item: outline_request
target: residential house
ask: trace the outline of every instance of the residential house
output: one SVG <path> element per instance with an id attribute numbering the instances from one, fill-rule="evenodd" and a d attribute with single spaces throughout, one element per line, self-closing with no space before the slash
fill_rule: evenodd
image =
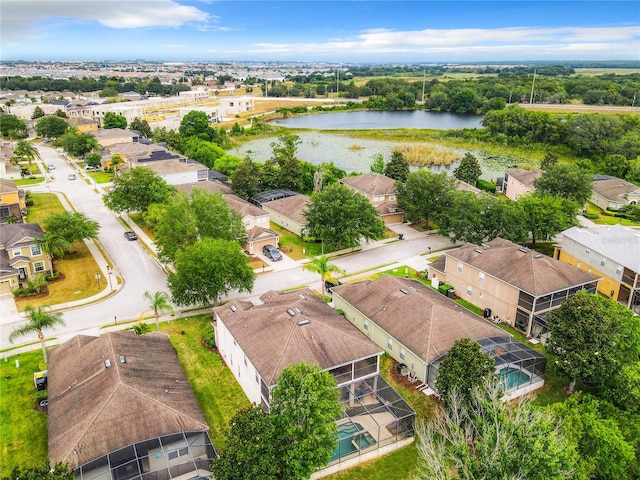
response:
<path id="1" fill-rule="evenodd" d="M 415 381 L 436 391 L 437 370 L 456 340 L 467 338 L 478 342 L 483 346 L 483 350 L 495 359 L 497 373 L 505 379 L 505 388 L 512 398 L 541 387 L 544 383 L 543 377 L 547 359 L 506 335 L 504 331 L 438 292 L 415 280 L 384 275 L 375 279 L 332 287 L 335 308 L 344 311 L 344 317 L 399 363 L 402 371 Z M 518 356 L 512 356 L 515 351 L 522 353 Z"/>
<path id="2" fill-rule="evenodd" d="M 365 196 L 373 205 L 383 220 L 385 224 L 403 223 L 404 219 L 404 213 L 398 206 L 395 185 L 396 180 L 381 174 L 372 172 L 369 173 L 341 179 L 340 183 L 357 192 Z"/>
<path id="3" fill-rule="evenodd" d="M 563 262 L 603 277 L 598 286 L 599 293 L 617 301 L 640 315 L 640 233 L 630 228 L 617 224 L 609 227 L 602 227 L 589 229 L 574 227 L 564 231 L 560 236 L 559 243 L 555 248 L 554 257 Z"/>
<path id="4" fill-rule="evenodd" d="M 131 331 L 117 331 L 95 337 L 79 335 L 50 351 L 48 369 L 48 437 L 49 457 L 52 463 L 68 463 L 78 479 L 117 480 L 140 478 L 158 479 L 181 478 L 206 478 L 210 476 L 210 464 L 216 454 L 208 434 L 208 426 L 168 337 L 163 334 L 136 335 Z"/>
<path id="5" fill-rule="evenodd" d="M 4 223 L 7 221 L 7 217 L 14 217 L 15 221 L 22 222 L 23 216 L 25 216 L 27 212 L 26 201 L 26 195 L 24 190 L 18 188 L 14 180 L 4 178 L 0 178 L 0 223 Z"/>
<path id="6" fill-rule="evenodd" d="M 559 307 L 577 292 L 583 289 L 590 293 L 595 293 L 601 277 L 501 238 L 497 238 L 482 245 L 466 244 L 460 248 L 449 251 L 429 266 L 430 277 L 434 283 L 445 282 L 454 287 L 456 295 L 484 309 L 485 316 L 507 323 L 527 336 L 540 341 L 545 341 L 549 332 L 546 315 Z"/>
<path id="7" fill-rule="evenodd" d="M 535 190 L 534 181 L 542 176 L 543 170 L 539 169 L 534 169 L 530 170 L 519 168 L 507 169 L 503 178 L 497 178 L 497 190 L 512 200 L 516 201 L 522 195 L 533 192 Z"/>
<path id="8" fill-rule="evenodd" d="M 89 132 L 98 132 L 99 125 L 97 121 L 91 118 L 83 117 L 71 117 L 67 120 L 70 127 L 75 127 L 79 131 L 84 133 Z"/>
<path id="9" fill-rule="evenodd" d="M 42 238 L 43 232 L 40 226 L 34 223 L 22 223 L 18 224 L 4 224 L 0 229 L 0 294 L 8 293 L 22 286 L 37 274 L 48 272 L 51 268 L 51 258 L 36 244 L 36 239 Z"/>
<path id="10" fill-rule="evenodd" d="M 594 175 L 593 187 L 590 201 L 599 207 L 604 210 L 617 210 L 626 205 L 635 205 L 640 203 L 640 187 L 628 181 L 611 176 L 605 175 Z"/>
<path id="11" fill-rule="evenodd" d="M 117 156 L 121 158 L 126 166 L 132 168 L 138 166 L 146 161 L 157 161 L 186 158 L 182 156 L 171 152 L 164 146 L 145 142 L 142 137 L 139 142 L 134 143 L 130 142 L 112 144 L 102 148 L 101 152 L 103 165 L 109 169 L 112 156 Z"/>
<path id="12" fill-rule="evenodd" d="M 142 137 L 140 135 L 129 130 L 118 128 L 113 128 L 111 129 L 100 129 L 94 132 L 93 133 L 101 147 L 108 147 L 115 144 L 124 143 L 138 143 Z"/>
<path id="13" fill-rule="evenodd" d="M 251 402 L 269 408 L 272 391 L 285 367 L 304 362 L 329 372 L 336 380 L 344 413 L 338 421 L 341 441 L 337 445 L 331 460 L 332 464 L 363 458 L 369 459 L 386 452 L 412 441 L 415 414 L 396 392 L 379 375 L 382 350 L 310 290 L 306 289 L 290 292 L 271 291 L 252 301 L 233 300 L 222 306 L 214 308 L 216 340 L 220 353 Z M 359 444 L 351 441 L 355 434 L 367 439 Z"/>
<path id="14" fill-rule="evenodd" d="M 21 168 L 13 164 L 7 159 L 0 159 L 0 179 L 12 180 L 14 181 L 22 178 L 22 173 Z"/>
<path id="15" fill-rule="evenodd" d="M 227 186 L 219 182 L 209 181 L 179 185 L 175 186 L 177 190 L 190 195 L 194 188 L 202 189 L 212 194 L 220 193 L 230 209 L 238 213 L 242 218 L 242 222 L 247 232 L 247 236 L 243 245 L 243 249 L 248 253 L 252 255 L 261 252 L 263 246 L 269 244 L 278 247 L 280 237 L 278 233 L 270 229 L 270 214 L 267 212 L 231 193 L 231 189 Z M 201 188 L 201 185 L 206 185 L 206 188 Z"/>
<path id="16" fill-rule="evenodd" d="M 307 206 L 311 202 L 308 196 L 291 192 L 292 195 L 269 200 L 270 197 L 265 197 L 261 194 L 257 203 L 266 211 L 271 214 L 271 221 L 285 229 L 301 237 L 304 236 L 307 222 L 303 214 Z M 256 203 L 255 196 L 251 202 Z"/>
<path id="17" fill-rule="evenodd" d="M 138 165 L 148 168 L 166 181 L 170 185 L 191 184 L 195 182 L 208 180 L 208 168 L 200 163 L 183 158 L 175 159 L 159 161 L 147 161 Z"/>

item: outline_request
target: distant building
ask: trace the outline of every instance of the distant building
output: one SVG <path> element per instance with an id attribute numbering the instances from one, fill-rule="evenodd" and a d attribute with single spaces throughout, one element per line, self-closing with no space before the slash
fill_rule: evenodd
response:
<path id="1" fill-rule="evenodd" d="M 599 207 L 604 210 L 617 210 L 626 205 L 635 205 L 640 203 L 640 187 L 628 181 L 611 176 L 605 175 L 595 175 L 592 185 L 593 189 L 590 201 Z"/>
<path id="2" fill-rule="evenodd" d="M 609 227 L 601 227 L 589 229 L 573 227 L 561 233 L 559 243 L 555 249 L 554 255 L 558 260 L 603 277 L 598 286 L 598 290 L 602 295 L 614 299 L 640 316 L 640 235 L 637 231 L 617 224 Z"/>
<path id="3" fill-rule="evenodd" d="M 500 192 L 512 200 L 516 201 L 522 195 L 533 192 L 535 190 L 534 181 L 542 176 L 543 171 L 540 169 L 536 169 L 528 170 L 520 168 L 514 168 L 506 170 L 504 178 L 498 178 L 497 185 L 498 191 Z"/>
<path id="4" fill-rule="evenodd" d="M 339 182 L 342 184 L 366 197 L 372 204 L 386 225 L 387 224 L 402 223 L 404 220 L 404 212 L 398 207 L 395 184 L 396 180 L 381 174 L 371 172 L 371 173 L 342 178 Z"/>

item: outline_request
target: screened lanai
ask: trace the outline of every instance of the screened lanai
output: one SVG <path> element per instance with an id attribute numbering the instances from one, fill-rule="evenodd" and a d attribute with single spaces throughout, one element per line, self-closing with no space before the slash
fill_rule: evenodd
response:
<path id="1" fill-rule="evenodd" d="M 539 388 L 543 386 L 547 359 L 544 355 L 510 336 L 496 336 L 483 338 L 477 341 L 481 346 L 482 351 L 495 359 L 496 372 L 504 387 L 506 398 L 514 398 Z M 439 366 L 449 353 L 447 352 L 435 360 L 429 367 L 429 387 L 437 391 L 435 381 Z"/>

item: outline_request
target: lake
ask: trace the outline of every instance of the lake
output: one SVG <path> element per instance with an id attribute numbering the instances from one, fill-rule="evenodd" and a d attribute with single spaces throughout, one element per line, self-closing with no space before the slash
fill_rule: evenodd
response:
<path id="1" fill-rule="evenodd" d="M 444 112 L 440 113 L 418 110 L 414 111 L 367 111 L 345 112 L 333 112 L 295 117 L 271 121 L 272 124 L 289 128 L 310 128 L 320 130 L 354 130 L 377 129 L 396 129 L 400 128 L 415 129 L 431 129 L 444 130 L 470 128 L 479 128 L 483 116 L 473 115 L 464 115 Z"/>

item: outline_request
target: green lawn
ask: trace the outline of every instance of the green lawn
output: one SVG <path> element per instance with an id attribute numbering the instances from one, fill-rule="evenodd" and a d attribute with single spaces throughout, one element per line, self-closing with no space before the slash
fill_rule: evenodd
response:
<path id="1" fill-rule="evenodd" d="M 38 184 L 44 182 L 44 177 L 37 177 L 35 178 L 25 178 L 23 179 L 15 180 L 16 186 L 20 187 L 21 186 L 26 186 Z"/>
<path id="2" fill-rule="evenodd" d="M 324 252 L 326 254 L 334 251 L 335 250 L 325 244 L 323 251 L 322 243 L 307 242 L 302 239 L 293 233 L 271 222 L 270 228 L 279 234 L 280 236 L 279 246 L 287 255 L 295 260 L 301 260 L 308 257 L 319 256 Z"/>
<path id="3" fill-rule="evenodd" d="M 171 342 L 178 352 L 179 358 L 210 428 L 210 436 L 216 448 L 224 447 L 224 439 L 223 432 L 232 416 L 240 409 L 249 406 L 249 401 L 227 366 L 223 364 L 219 355 L 211 351 L 201 344 L 201 340 L 205 331 L 211 328 L 212 314 L 206 314 L 173 321 L 161 324 L 161 331 L 170 335 Z"/>
<path id="4" fill-rule="evenodd" d="M 591 202 L 587 202 L 587 213 L 594 214 L 598 215 L 598 218 L 592 220 L 595 224 L 610 225 L 620 224 L 624 226 L 638 226 L 638 223 L 633 222 L 628 219 L 606 215 L 604 214 L 603 210 Z"/>
<path id="5" fill-rule="evenodd" d="M 7 361 L 0 361 L 0 477 L 5 478 L 10 474 L 12 467 L 35 467 L 41 465 L 47 458 L 47 416 L 35 409 L 36 401 L 36 390 L 33 383 L 33 373 L 40 370 L 39 365 L 43 358 L 40 349 L 36 351 L 9 357 Z M 19 362 L 19 368 L 14 364 L 17 358 Z"/>
<path id="6" fill-rule="evenodd" d="M 30 223 L 41 223 L 49 215 L 55 213 L 61 213 L 65 211 L 57 196 L 52 193 L 33 193 L 35 194 L 30 194 L 28 198 L 33 201 L 33 205 L 28 208 L 28 213 L 26 221 Z"/>

